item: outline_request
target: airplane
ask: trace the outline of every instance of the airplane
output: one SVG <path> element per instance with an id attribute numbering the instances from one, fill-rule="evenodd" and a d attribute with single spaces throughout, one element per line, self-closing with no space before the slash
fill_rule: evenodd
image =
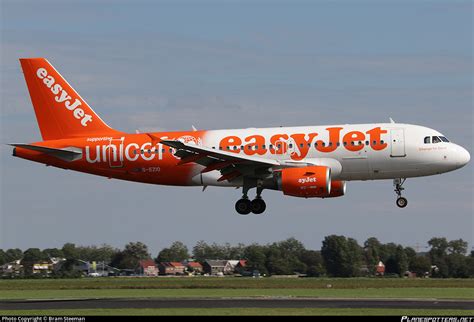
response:
<path id="1" fill-rule="evenodd" d="M 459 169 L 469 162 L 470 154 L 466 149 L 448 140 L 446 136 L 435 130 L 424 126 L 395 123 L 391 118 L 389 123 L 259 128 L 212 130 L 197 130 L 193 127 L 191 131 L 141 133 L 125 133 L 109 127 L 45 58 L 24 58 L 20 61 L 43 141 L 26 144 L 12 144 L 14 156 L 56 167 L 117 179 L 152 184 L 180 186 L 212 186 L 242 188 L 242 196 L 235 204 L 236 211 L 242 215 L 263 213 L 267 207 L 261 195 L 264 189 L 282 191 L 284 195 L 305 198 L 331 198 L 346 195 L 346 181 L 392 179 L 398 208 L 407 207 L 407 199 L 402 197 L 403 185 L 407 178 L 435 175 Z M 256 187 L 256 197 L 251 201 L 247 192 Z"/>

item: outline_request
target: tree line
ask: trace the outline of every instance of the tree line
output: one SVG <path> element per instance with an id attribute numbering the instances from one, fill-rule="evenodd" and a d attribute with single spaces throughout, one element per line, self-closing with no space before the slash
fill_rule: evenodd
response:
<path id="1" fill-rule="evenodd" d="M 238 245 L 210 243 L 199 241 L 190 251 L 184 243 L 177 241 L 168 247 L 163 249 L 154 257 L 150 253 L 147 245 L 141 242 L 130 242 L 121 250 L 108 245 L 96 246 L 77 246 L 71 243 L 64 244 L 62 248 L 49 248 L 41 250 L 37 248 L 30 248 L 24 251 L 17 249 L 0 250 L 0 265 L 20 259 L 23 266 L 23 277 L 32 276 L 33 264 L 53 258 L 65 259 L 59 270 L 53 273 L 55 277 L 74 277 L 80 274 L 74 270 L 74 264 L 79 261 L 96 262 L 103 262 L 118 269 L 137 269 L 140 260 L 153 259 L 157 262 L 180 262 L 191 259 L 202 263 L 209 259 L 243 259 L 247 261 L 246 270 L 250 272 L 255 271 L 267 275 L 283 275 L 302 274 L 313 277 L 329 276 L 340 277 L 375 276 L 378 263 L 382 262 L 385 266 L 384 276 L 402 277 L 407 272 L 416 273 L 416 277 L 427 276 L 442 278 L 463 278 L 474 277 L 474 250 L 468 255 L 468 243 L 460 239 L 448 241 L 445 237 L 434 237 L 427 242 L 430 248 L 428 252 L 418 253 L 412 248 L 393 243 L 382 244 L 376 237 L 369 238 L 360 246 L 355 239 L 336 235 L 325 236 L 320 250 L 307 249 L 301 242 L 294 238 L 263 245 L 255 243 L 250 245 L 238 244 Z"/>

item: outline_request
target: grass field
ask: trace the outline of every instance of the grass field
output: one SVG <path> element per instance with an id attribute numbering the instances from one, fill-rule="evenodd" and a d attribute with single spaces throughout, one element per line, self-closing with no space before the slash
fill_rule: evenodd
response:
<path id="1" fill-rule="evenodd" d="M 15 315 L 53 316 L 76 316 L 99 315 L 163 315 L 167 316 L 172 315 L 217 315 L 221 316 L 232 315 L 262 315 L 266 316 L 277 315 L 359 315 L 365 316 L 370 315 L 379 315 L 384 316 L 391 315 L 402 316 L 407 315 L 430 316 L 470 316 L 474 315 L 474 310 L 422 310 L 416 309 L 412 310 L 400 309 L 334 309 L 326 308 L 282 309 L 274 308 L 270 309 L 260 308 L 206 309 L 207 308 L 195 309 L 190 309 L 182 308 L 180 309 L 92 309 L 70 310 L 45 310 L 31 311 L 27 310 L 21 311 L 15 311 Z M 0 311 L 0 315 L 12 315 L 11 311 Z"/>
<path id="2" fill-rule="evenodd" d="M 336 298 L 390 298 L 463 299 L 474 300 L 474 279 L 390 279 L 362 278 L 346 279 L 324 278 L 264 278 L 260 279 L 246 278 L 228 278 L 195 277 L 191 278 L 95 278 L 73 279 L 7 280 L 0 280 L 0 299 L 53 299 L 88 298 L 174 298 L 197 297 L 201 298 L 212 297 L 313 297 Z M 209 309 L 100 309 L 32 311 L 0 311 L 0 314 L 86 315 L 90 314 L 145 315 L 199 315 L 230 315 L 234 314 L 265 315 L 279 314 L 290 315 L 322 315 L 326 314 L 361 315 L 451 315 L 472 315 L 474 311 L 420 310 L 378 309 Z"/>
<path id="3" fill-rule="evenodd" d="M 474 279 L 410 279 L 388 278 L 274 278 L 263 278 L 257 279 L 249 278 L 188 277 L 180 278 L 98 278 L 62 279 L 0 280 L 0 291 L 15 290 L 42 290 L 105 289 L 325 289 L 329 287 L 333 289 L 402 288 L 467 288 L 474 289 Z"/>

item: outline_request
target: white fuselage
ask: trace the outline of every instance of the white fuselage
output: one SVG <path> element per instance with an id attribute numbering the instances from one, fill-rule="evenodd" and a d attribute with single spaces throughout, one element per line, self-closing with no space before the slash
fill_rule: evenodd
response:
<path id="1" fill-rule="evenodd" d="M 434 175 L 454 170 L 464 166 L 470 159 L 469 153 L 462 147 L 446 140 L 442 134 L 435 130 L 422 126 L 393 123 L 341 125 L 264 128 L 257 128 L 207 131 L 202 144 L 207 147 L 274 160 L 289 164 L 295 163 L 325 165 L 331 167 L 333 180 L 367 180 L 405 178 Z M 203 185 L 241 185 L 240 181 L 228 182 L 215 182 L 219 175 L 216 170 L 199 179 Z M 429 143 L 424 142 L 429 136 Z"/>

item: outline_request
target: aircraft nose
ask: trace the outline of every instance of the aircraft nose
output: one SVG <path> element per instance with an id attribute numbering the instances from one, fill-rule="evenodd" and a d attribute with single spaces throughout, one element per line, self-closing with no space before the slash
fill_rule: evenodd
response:
<path id="1" fill-rule="evenodd" d="M 465 166 L 470 160 L 470 153 L 464 148 L 458 145 L 456 145 L 455 148 L 455 154 L 453 158 L 455 161 L 455 166 L 459 168 Z"/>
<path id="2" fill-rule="evenodd" d="M 458 155 L 458 159 L 461 167 L 467 164 L 470 160 L 470 153 L 464 148 L 460 146 L 459 149 Z"/>

